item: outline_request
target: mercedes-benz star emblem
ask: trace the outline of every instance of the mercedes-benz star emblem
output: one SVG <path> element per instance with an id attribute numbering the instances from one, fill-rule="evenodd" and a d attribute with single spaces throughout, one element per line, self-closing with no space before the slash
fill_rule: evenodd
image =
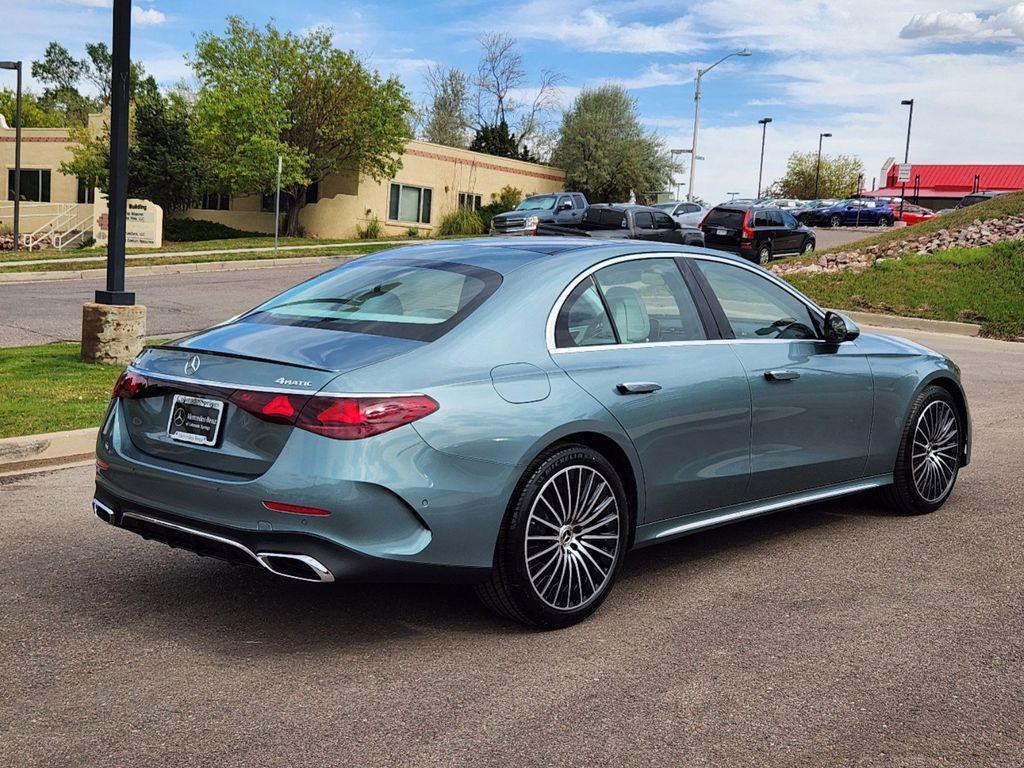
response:
<path id="1" fill-rule="evenodd" d="M 175 426 L 180 427 L 184 424 L 185 418 L 185 414 L 183 409 L 179 407 L 174 414 L 173 422 Z"/>
<path id="2" fill-rule="evenodd" d="M 196 355 L 194 355 L 188 359 L 184 366 L 184 370 L 185 374 L 190 375 L 196 372 L 199 368 L 201 363 L 200 358 Z"/>

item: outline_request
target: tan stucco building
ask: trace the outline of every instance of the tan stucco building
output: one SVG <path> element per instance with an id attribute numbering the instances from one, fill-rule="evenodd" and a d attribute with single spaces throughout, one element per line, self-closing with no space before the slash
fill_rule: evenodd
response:
<path id="1" fill-rule="evenodd" d="M 385 236 L 403 235 L 412 227 L 424 235 L 434 232 L 446 215 L 460 205 L 475 207 L 486 204 L 505 186 L 515 187 L 526 195 L 564 189 L 565 173 L 555 168 L 414 140 L 407 143 L 400 168 L 393 178 L 377 181 L 355 172 L 331 175 L 312 187 L 298 220 L 305 235 L 327 238 L 351 238 L 375 216 L 382 224 Z M 92 213 L 93 189 L 76 179 L 59 173 L 60 163 L 71 158 L 67 129 L 25 128 L 22 133 L 22 232 L 30 232 L 63 207 L 69 220 L 82 221 Z M 176 215 L 215 221 L 242 230 L 272 233 L 274 229 L 273 194 L 233 197 L 212 193 L 204 196 L 200 206 Z M 7 228 L 11 220 L 15 131 L 0 120 L 0 224 Z M 90 117 L 90 128 L 102 130 L 104 115 Z"/>

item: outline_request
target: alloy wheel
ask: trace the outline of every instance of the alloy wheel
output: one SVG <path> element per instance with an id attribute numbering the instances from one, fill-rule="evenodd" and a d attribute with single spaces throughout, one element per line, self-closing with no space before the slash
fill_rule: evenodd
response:
<path id="1" fill-rule="evenodd" d="M 763 246 L 760 250 L 758 260 L 759 264 L 763 266 L 768 264 L 770 260 L 770 251 L 767 246 Z"/>
<path id="2" fill-rule="evenodd" d="M 954 484 L 959 458 L 960 439 L 957 418 L 951 406 L 943 400 L 934 400 L 925 406 L 918 418 L 914 432 L 911 466 L 915 488 L 923 500 L 931 504 L 942 500 Z"/>
<path id="3" fill-rule="evenodd" d="M 524 552 L 527 572 L 534 592 L 547 606 L 562 611 L 578 610 L 600 595 L 611 577 L 621 544 L 620 517 L 616 495 L 605 477 L 594 468 L 583 465 L 573 465 L 561 470 L 547 480 L 533 501 L 527 523 Z"/>
<path id="4" fill-rule="evenodd" d="M 839 227 L 842 223 L 841 217 L 837 216 L 832 216 L 830 220 L 830 226 L 835 228 Z"/>

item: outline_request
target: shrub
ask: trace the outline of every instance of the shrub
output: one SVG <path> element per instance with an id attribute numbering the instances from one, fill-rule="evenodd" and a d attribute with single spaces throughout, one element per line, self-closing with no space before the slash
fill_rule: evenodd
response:
<path id="1" fill-rule="evenodd" d="M 523 191 L 507 184 L 496 194 L 491 194 L 491 202 L 481 207 L 478 212 L 485 232 L 490 230 L 491 222 L 494 216 L 515 209 L 523 199 Z"/>
<path id="2" fill-rule="evenodd" d="M 357 225 L 357 235 L 359 239 L 365 239 L 370 240 L 382 238 L 384 235 L 383 226 L 378 217 L 374 214 L 367 222 L 365 226 Z"/>
<path id="3" fill-rule="evenodd" d="M 164 240 L 175 242 L 182 242 L 229 239 L 252 237 L 265 237 L 266 233 L 243 231 L 216 222 L 186 218 L 164 218 L 163 233 Z"/>
<path id="4" fill-rule="evenodd" d="M 419 229 L 415 227 L 411 226 L 406 229 L 406 235 L 410 238 L 418 238 L 419 234 Z"/>
<path id="5" fill-rule="evenodd" d="M 444 237 L 460 235 L 477 235 L 485 233 L 484 226 L 480 216 L 477 212 L 467 209 L 458 209 L 447 215 L 442 221 L 439 230 L 439 234 Z"/>

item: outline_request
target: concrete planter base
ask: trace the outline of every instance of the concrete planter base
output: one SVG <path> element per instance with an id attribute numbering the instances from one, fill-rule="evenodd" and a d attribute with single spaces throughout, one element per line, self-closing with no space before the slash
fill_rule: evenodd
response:
<path id="1" fill-rule="evenodd" d="M 100 304 L 90 302 L 83 306 L 81 355 L 84 362 L 117 365 L 126 365 L 142 350 L 146 327 L 146 307 L 142 305 L 119 306 Z"/>

